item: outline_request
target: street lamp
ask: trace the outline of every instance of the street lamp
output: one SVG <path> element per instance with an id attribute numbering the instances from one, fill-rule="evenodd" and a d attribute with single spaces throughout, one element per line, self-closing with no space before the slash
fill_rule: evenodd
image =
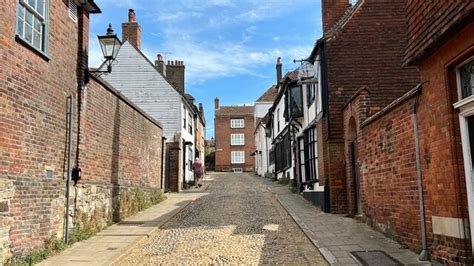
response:
<path id="1" fill-rule="evenodd" d="M 116 34 L 114 34 L 114 29 L 113 31 L 112 27 L 110 23 L 109 26 L 105 35 L 98 35 L 99 42 L 100 44 L 105 61 L 105 63 L 107 66 L 107 71 L 92 71 L 93 73 L 97 72 L 102 73 L 111 73 L 112 69 L 112 64 L 114 60 L 115 60 L 119 50 L 121 43 Z"/>

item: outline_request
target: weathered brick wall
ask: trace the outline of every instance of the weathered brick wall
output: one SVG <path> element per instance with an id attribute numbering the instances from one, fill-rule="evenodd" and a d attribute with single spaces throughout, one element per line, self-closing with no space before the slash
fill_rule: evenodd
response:
<path id="1" fill-rule="evenodd" d="M 171 143 L 166 143 L 167 155 L 167 159 L 166 163 L 167 163 L 166 177 L 167 181 L 166 182 L 169 189 L 174 192 L 180 192 L 183 188 L 183 171 L 181 167 L 182 163 L 182 155 L 180 146 L 180 142 L 173 142 Z M 179 139 L 181 138 L 176 138 Z"/>
<path id="2" fill-rule="evenodd" d="M 234 116 L 230 115 L 215 115 L 215 140 L 216 146 L 215 165 L 216 171 L 232 171 L 232 168 L 243 168 L 244 171 L 255 171 L 255 158 L 249 155 L 255 151 L 255 138 L 253 137 L 254 129 L 254 118 L 253 114 L 241 116 L 236 113 Z M 240 165 L 236 164 L 235 165 L 231 164 L 231 151 L 245 151 L 245 164 Z M 231 146 L 231 134 L 240 134 L 243 133 L 245 137 L 245 146 Z M 238 129 L 236 128 L 230 128 L 230 119 L 241 119 L 245 119 L 245 128 Z"/>
<path id="3" fill-rule="evenodd" d="M 331 207 L 333 212 L 347 212 L 347 194 L 351 184 L 346 183 L 346 160 L 345 156 L 343 107 L 361 87 L 366 87 L 371 93 L 369 114 L 373 114 L 389 103 L 414 87 L 419 81 L 419 74 L 415 67 L 402 67 L 406 43 L 406 29 L 405 0 L 391 1 L 389 6 L 385 1 L 366 0 L 360 2 L 351 12 L 346 22 L 340 25 L 338 29 L 326 34 L 327 75 L 328 87 L 328 102 L 327 119 L 322 122 L 324 127 L 328 127 L 323 140 L 325 146 L 322 161 L 324 165 L 323 178 L 329 178 L 330 184 Z"/>
<path id="4" fill-rule="evenodd" d="M 419 74 L 415 67 L 401 67 L 407 42 L 406 31 L 405 4 L 404 0 L 391 1 L 389 5 L 385 1 L 366 0 L 357 8 L 352 16 L 348 21 L 327 43 L 327 67 L 329 91 L 329 116 L 331 127 L 329 138 L 334 139 L 342 139 L 344 135 L 342 110 L 343 106 L 355 93 L 361 86 L 366 86 L 371 92 L 371 113 L 375 112 L 413 88 L 419 81 Z"/>
<path id="5" fill-rule="evenodd" d="M 95 200 L 89 198 L 81 204 L 86 210 L 79 208 L 79 212 L 88 212 L 88 217 L 92 217 L 95 208 L 100 208 L 104 225 L 108 222 L 112 212 L 113 221 L 118 221 L 136 212 L 135 206 L 132 201 L 135 194 L 143 194 L 148 197 L 158 189 L 162 189 L 162 129 L 160 125 L 112 88 L 101 84 L 93 79 L 84 95 L 84 110 L 81 123 L 81 155 L 82 179 L 79 186 L 83 191 L 93 190 L 97 193 L 90 194 Z M 102 188 L 103 192 L 99 193 L 98 188 Z M 80 196 L 77 201 L 82 201 Z"/>
<path id="6" fill-rule="evenodd" d="M 385 233 L 392 236 L 413 249 L 418 250 L 421 244 L 421 235 L 419 217 L 419 208 L 415 152 L 415 144 L 412 115 L 413 111 L 414 96 L 404 103 L 360 130 L 358 138 L 358 162 L 357 169 L 359 173 L 362 209 L 371 224 Z M 348 175 L 348 180 L 352 177 Z"/>
<path id="7" fill-rule="evenodd" d="M 0 206 L 0 256 L 3 263 L 10 255 L 20 256 L 43 246 L 45 239 L 54 234 L 62 236 L 65 199 L 66 125 L 66 99 L 68 95 L 76 96 L 77 78 L 82 76 L 78 62 L 78 23 L 72 21 L 68 14 L 67 1 L 60 1 L 50 6 L 49 15 L 49 60 L 43 58 L 26 46 L 15 40 L 15 20 L 16 0 L 0 1 L 0 35 L 0 58 L 2 67 L 0 71 Z M 147 195 L 160 186 L 160 163 L 161 129 L 154 125 L 139 112 L 109 90 L 92 82 L 86 95 L 83 109 L 81 159 L 84 180 L 78 186 L 78 208 L 81 216 L 96 219 L 98 230 L 113 219 L 112 207 L 116 207 L 118 218 L 136 211 L 136 206 L 131 203 L 139 188 Z M 82 24 L 84 28 L 83 45 L 87 52 L 88 40 L 88 15 L 84 14 Z M 73 140 L 75 142 L 77 114 L 73 118 Z M 113 187 L 114 178 L 118 178 L 118 186 Z"/>
<path id="8" fill-rule="evenodd" d="M 448 39 L 452 37 L 456 34 L 466 21 L 471 21 L 474 17 L 474 2 L 467 0 L 435 1 L 415 0 L 407 0 L 408 33 L 408 44 L 406 52 L 406 63 L 418 63 L 437 49 Z"/>
<path id="9" fill-rule="evenodd" d="M 12 252 L 17 255 L 43 245 L 43 240 L 54 233 L 61 233 L 64 210 L 63 203 L 64 192 L 63 169 L 65 144 L 66 98 L 77 86 L 76 73 L 78 30 L 78 25 L 69 18 L 67 5 L 60 1 L 49 8 L 49 61 L 43 58 L 26 46 L 15 40 L 16 0 L 0 1 L 0 62 L 2 66 L 0 70 L 0 175 L 1 183 L 10 188 L 11 197 L 5 195 L 8 211 L 1 214 L 3 219 L 12 220 L 11 224 L 2 222 L 1 232 L 8 232 L 7 241 L 3 241 L 5 235 L 2 235 L 4 259 Z M 48 172 L 52 173 L 52 178 L 47 177 Z"/>
<path id="10" fill-rule="evenodd" d="M 467 201 L 458 113 L 451 105 L 457 101 L 456 81 L 454 71 L 456 66 L 474 54 L 472 43 L 474 24 L 465 28 L 445 44 L 442 49 L 432 55 L 420 66 L 421 80 L 429 82 L 423 85 L 417 110 L 417 116 L 419 131 L 421 166 L 423 181 L 425 216 L 428 241 L 428 249 L 433 259 L 443 263 L 459 263 L 472 264 L 469 233 L 455 226 L 468 227 Z M 414 125 L 413 118 L 414 96 L 409 97 L 370 123 L 366 123 L 367 107 L 371 104 L 370 93 L 361 93 L 348 104 L 344 110 L 346 149 L 346 170 L 349 210 L 354 211 L 351 177 L 351 168 L 347 144 L 350 140 L 350 122 L 353 117 L 356 121 L 358 152 L 358 162 L 357 169 L 360 175 L 362 202 L 363 211 L 372 225 L 416 251 L 421 250 L 421 233 L 416 165 Z M 451 223 L 443 228 L 435 228 L 434 219 L 449 222 L 456 218 L 459 224 Z M 447 235 L 449 230 L 458 232 L 461 236 L 455 237 Z"/>
<path id="11" fill-rule="evenodd" d="M 420 66 L 420 72 L 421 80 L 430 82 L 425 84 L 420 100 L 419 114 L 420 134 L 420 143 L 427 202 L 426 206 L 428 216 L 459 218 L 468 225 L 467 200 L 459 122 L 458 111 L 453 108 L 452 104 L 458 101 L 456 78 L 454 69 L 465 60 L 474 55 L 473 39 L 474 33 L 474 22 L 462 29 L 451 40 L 445 40 L 445 44 L 423 62 Z M 457 260 L 470 262 L 464 259 L 470 255 L 470 240 L 466 234 L 463 239 L 439 235 L 430 234 L 430 248 L 434 257 L 442 262 L 451 263 Z M 431 219 L 428 219 L 428 227 L 431 232 Z"/>

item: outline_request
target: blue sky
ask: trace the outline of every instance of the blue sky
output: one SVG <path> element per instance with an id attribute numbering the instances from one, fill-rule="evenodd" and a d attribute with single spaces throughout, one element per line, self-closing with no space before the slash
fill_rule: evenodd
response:
<path id="1" fill-rule="evenodd" d="M 96 66 L 100 64 L 101 53 L 96 36 L 104 33 L 109 22 L 121 37 L 121 23 L 128 21 L 128 8 L 135 9 L 137 21 L 142 27 L 142 51 L 154 62 L 157 53 L 164 54 L 165 60 L 183 60 L 186 66 L 186 91 L 195 97 L 197 103 L 202 102 L 205 109 L 207 124 L 206 136 L 209 140 L 214 134 L 214 98 L 219 97 L 221 105 L 230 105 L 251 104 L 276 81 L 275 65 L 277 56 L 282 56 L 284 72 L 299 67 L 291 61 L 308 56 L 317 38 L 321 36 L 322 26 L 320 1 L 314 0 L 141 0 L 96 0 L 102 10 L 102 14 L 92 14 L 90 21 L 90 66 Z"/>

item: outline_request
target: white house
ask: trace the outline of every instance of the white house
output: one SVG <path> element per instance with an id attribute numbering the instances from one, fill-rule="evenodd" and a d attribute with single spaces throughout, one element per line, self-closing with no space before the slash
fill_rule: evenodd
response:
<path id="1" fill-rule="evenodd" d="M 113 71 L 101 77 L 116 88 L 135 104 L 145 111 L 152 117 L 162 122 L 164 129 L 164 135 L 168 143 L 178 143 L 180 153 L 179 164 L 178 181 L 179 185 L 177 189 L 181 189 L 183 184 L 193 180 L 192 165 L 195 156 L 194 154 L 196 109 L 193 103 L 188 100 L 184 91 L 184 65 L 182 61 L 169 62 L 165 66 L 160 54 L 155 66 L 140 50 L 140 38 L 141 30 L 139 25 L 135 20 L 135 11 L 129 10 L 129 22 L 122 24 L 123 41 L 113 66 Z M 173 187 L 172 181 L 168 180 L 168 186 Z"/>

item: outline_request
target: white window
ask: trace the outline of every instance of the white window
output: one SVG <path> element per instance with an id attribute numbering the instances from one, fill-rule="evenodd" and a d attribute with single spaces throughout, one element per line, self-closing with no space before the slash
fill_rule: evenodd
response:
<path id="1" fill-rule="evenodd" d="M 231 119 L 231 128 L 244 128 L 244 119 Z"/>
<path id="2" fill-rule="evenodd" d="M 471 57 L 457 68 L 456 70 L 458 93 L 458 97 L 459 101 L 454 104 L 454 107 L 459 110 L 460 129 L 463 155 L 464 165 L 464 171 L 465 175 L 468 204 L 468 209 L 474 209 L 474 185 L 473 187 L 474 179 L 474 57 Z M 474 212 L 469 211 L 470 227 L 472 233 L 474 230 Z M 471 243 L 474 247 L 474 238 L 472 238 Z"/>
<path id="3" fill-rule="evenodd" d="M 232 151 L 231 154 L 231 163 L 234 164 L 241 164 L 245 163 L 245 152 L 243 151 Z"/>
<path id="4" fill-rule="evenodd" d="M 69 0 L 69 15 L 71 19 L 75 22 L 77 22 L 77 5 L 75 1 L 73 0 Z"/>
<path id="5" fill-rule="evenodd" d="M 245 140 L 244 139 L 244 134 L 231 134 L 231 145 L 244 145 Z"/>
<path id="6" fill-rule="evenodd" d="M 19 0 L 18 2 L 16 14 L 16 34 L 19 38 L 39 51 L 46 53 L 46 34 L 45 34 L 47 22 L 47 0 Z"/>

